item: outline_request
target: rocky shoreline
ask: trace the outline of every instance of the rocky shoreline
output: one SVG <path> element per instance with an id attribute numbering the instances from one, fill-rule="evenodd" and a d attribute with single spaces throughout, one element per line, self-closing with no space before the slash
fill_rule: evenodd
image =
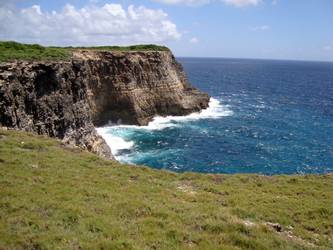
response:
<path id="1" fill-rule="evenodd" d="M 169 115 L 185 115 L 208 107 L 209 96 L 192 87 L 189 83 L 183 70 L 170 51 L 152 51 L 118 52 L 91 50 L 75 50 L 70 60 L 40 61 L 17 61 L 0 63 L 0 126 L 38 133 L 58 138 L 69 144 L 74 145 L 108 158 L 113 158 L 110 150 L 102 137 L 97 134 L 94 126 L 101 126 L 110 122 L 128 124 L 146 125 L 156 115 L 164 116 Z"/>

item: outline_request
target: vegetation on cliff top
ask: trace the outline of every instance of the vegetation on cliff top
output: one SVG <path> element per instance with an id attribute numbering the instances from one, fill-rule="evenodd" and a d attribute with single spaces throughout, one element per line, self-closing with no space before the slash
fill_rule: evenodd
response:
<path id="1" fill-rule="evenodd" d="M 14 42 L 0 42 L 0 61 L 8 61 L 17 59 L 22 60 L 44 60 L 65 59 L 70 56 L 70 51 L 62 48 L 50 47 L 44 47 L 40 45 L 36 44 L 31 44 L 31 45 Z"/>
<path id="2" fill-rule="evenodd" d="M 312 249 L 318 247 L 322 249 L 333 248 L 333 175 L 279 176 L 237 175 L 220 175 L 187 173 L 181 174 L 119 164 L 80 150 L 67 148 L 56 140 L 21 132 L 0 130 L 0 249 L 199 249 Z"/>
<path id="3" fill-rule="evenodd" d="M 46 47 L 36 44 L 24 44 L 11 41 L 0 41 L 0 62 L 8 61 L 17 59 L 20 60 L 53 60 L 66 59 L 70 57 L 73 50 L 82 49 L 98 50 L 117 51 L 166 51 L 170 50 L 167 47 L 155 45 L 144 45 L 122 46 L 110 46 L 88 47 Z"/>

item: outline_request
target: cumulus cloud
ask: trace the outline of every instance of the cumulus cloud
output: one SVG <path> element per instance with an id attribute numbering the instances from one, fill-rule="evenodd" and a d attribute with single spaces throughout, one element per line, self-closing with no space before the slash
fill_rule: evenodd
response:
<path id="1" fill-rule="evenodd" d="M 33 42 L 45 44 L 60 45 L 95 45 L 118 44 L 145 43 L 162 43 L 166 41 L 179 39 L 181 35 L 178 31 L 176 26 L 164 11 L 160 10 L 150 9 L 142 6 L 138 7 L 131 5 L 126 8 L 119 4 L 106 4 L 100 7 L 90 5 L 83 8 L 77 8 L 72 5 L 67 4 L 61 11 L 44 12 L 40 6 L 36 5 L 23 9 L 17 9 L 12 7 L 4 6 L 0 7 L 0 40 L 14 40 L 24 42 Z"/>
<path id="2" fill-rule="evenodd" d="M 193 44 L 195 44 L 199 42 L 198 38 L 194 37 L 190 39 L 189 42 Z"/>
<path id="3" fill-rule="evenodd" d="M 211 2 L 217 1 L 221 1 L 228 5 L 230 5 L 236 7 L 243 7 L 253 5 L 257 5 L 263 0 L 153 0 L 153 1 L 162 3 L 166 4 L 175 5 L 183 5 L 196 6 L 210 3 Z"/>

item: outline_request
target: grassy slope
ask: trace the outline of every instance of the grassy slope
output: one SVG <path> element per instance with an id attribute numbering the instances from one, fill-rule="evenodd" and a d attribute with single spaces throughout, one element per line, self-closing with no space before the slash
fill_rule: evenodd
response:
<path id="1" fill-rule="evenodd" d="M 141 167 L 128 166 L 105 160 L 89 153 L 63 147 L 59 141 L 20 132 L 0 130 L 0 249 L 12 248 L 51 249 L 99 249 L 149 249 L 218 249 L 312 249 L 318 246 L 322 249 L 333 248 L 333 175 L 309 176 L 277 176 L 273 177 L 253 175 L 209 175 L 189 173 L 178 174 Z M 277 232 L 265 223 L 267 222 L 281 223 L 284 232 Z"/>
<path id="2" fill-rule="evenodd" d="M 9 61 L 17 59 L 26 60 L 47 60 L 68 59 L 71 55 L 72 50 L 81 49 L 102 50 L 115 51 L 165 51 L 169 50 L 167 47 L 155 45 L 144 45 L 122 46 L 111 46 L 89 47 L 44 47 L 40 45 L 36 44 L 23 44 L 15 42 L 10 41 L 8 42 L 0 41 L 0 62 Z"/>

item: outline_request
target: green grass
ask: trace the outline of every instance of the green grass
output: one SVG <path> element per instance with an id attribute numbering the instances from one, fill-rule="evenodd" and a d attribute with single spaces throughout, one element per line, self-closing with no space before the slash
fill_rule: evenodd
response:
<path id="1" fill-rule="evenodd" d="M 40 45 L 36 44 L 23 44 L 11 41 L 7 42 L 0 42 L 0 61 L 10 61 L 15 59 L 22 60 L 56 60 L 65 59 L 69 58 L 71 54 L 69 50 L 63 48 L 49 47 L 44 47 Z"/>
<path id="2" fill-rule="evenodd" d="M 169 51 L 169 48 L 163 46 L 151 44 L 142 44 L 144 45 L 140 45 L 122 46 L 105 46 L 85 47 L 65 47 L 68 49 L 86 49 L 97 50 L 116 51 L 125 51 L 123 52 L 130 51 Z"/>
<path id="3" fill-rule="evenodd" d="M 11 41 L 0 41 L 0 62 L 3 62 L 15 60 L 57 60 L 66 59 L 70 58 L 73 50 L 82 49 L 98 50 L 117 51 L 166 51 L 170 50 L 167 47 L 155 45 L 143 45 L 123 46 L 125 47 L 117 46 L 111 46 L 89 47 L 46 47 L 36 44 L 23 44 Z"/>
<path id="4" fill-rule="evenodd" d="M 333 175 L 283 176 L 235 175 L 219 175 L 188 173 L 180 174 L 141 167 L 129 166 L 102 159 L 90 153 L 64 147 L 59 141 L 21 132 L 0 130 L 0 249 L 318 249 L 333 249 Z M 282 232 L 278 232 L 266 223 L 279 223 L 282 227 Z"/>

